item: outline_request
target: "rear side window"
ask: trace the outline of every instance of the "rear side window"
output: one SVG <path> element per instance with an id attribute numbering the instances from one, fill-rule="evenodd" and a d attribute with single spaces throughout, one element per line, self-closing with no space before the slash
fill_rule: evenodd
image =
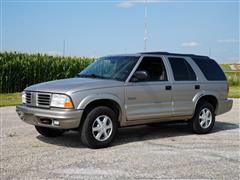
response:
<path id="1" fill-rule="evenodd" d="M 192 58 L 194 61 L 196 63 L 203 73 L 207 80 L 213 81 L 217 81 L 226 80 L 226 77 L 224 73 L 217 63 L 214 60 L 210 59 L 205 60 L 207 59 L 196 58 Z"/>
<path id="2" fill-rule="evenodd" d="M 196 80 L 196 75 L 193 70 L 189 64 L 185 59 L 181 58 L 168 58 L 172 68 L 174 79 L 176 81 L 191 81 Z"/>

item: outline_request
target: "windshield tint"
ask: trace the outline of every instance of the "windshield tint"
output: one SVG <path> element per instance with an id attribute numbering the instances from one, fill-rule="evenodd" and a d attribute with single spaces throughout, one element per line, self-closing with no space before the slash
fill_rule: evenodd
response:
<path id="1" fill-rule="evenodd" d="M 80 73 L 79 72 L 78 77 L 88 77 L 93 78 L 112 79 L 121 81 L 125 81 L 128 76 L 132 70 L 134 66 L 139 58 L 140 57 L 132 56 L 110 56 L 108 57 L 103 57 L 98 59 L 93 63 L 91 64 Z"/>

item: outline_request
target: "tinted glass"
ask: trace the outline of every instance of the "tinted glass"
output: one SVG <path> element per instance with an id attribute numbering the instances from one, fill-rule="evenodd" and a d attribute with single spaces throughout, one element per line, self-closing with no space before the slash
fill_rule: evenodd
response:
<path id="1" fill-rule="evenodd" d="M 148 73 L 149 77 L 147 80 L 148 81 L 167 81 L 167 76 L 166 72 L 165 67 L 161 58 L 157 57 L 144 57 L 139 66 L 137 69 L 137 71 L 146 71 Z"/>
<path id="2" fill-rule="evenodd" d="M 129 75 L 139 58 L 140 57 L 130 56 L 111 56 L 107 57 L 103 57 L 98 59 L 93 63 L 91 64 L 80 73 L 79 72 L 78 77 L 86 77 L 95 78 L 112 79 L 116 80 L 125 81 L 126 79 Z"/>
<path id="3" fill-rule="evenodd" d="M 192 58 L 194 61 L 196 63 L 203 73 L 207 80 L 226 80 L 226 77 L 224 73 L 217 63 L 214 60 L 210 59 L 193 58 Z"/>
<path id="4" fill-rule="evenodd" d="M 189 64 L 185 59 L 181 58 L 168 58 L 171 65 L 175 81 L 187 81 L 196 80 L 196 75 L 193 70 Z"/>
<path id="5" fill-rule="evenodd" d="M 188 72 L 189 76 L 189 80 L 196 80 L 196 75 L 192 68 L 186 60 L 184 60 L 185 64 L 187 67 Z"/>

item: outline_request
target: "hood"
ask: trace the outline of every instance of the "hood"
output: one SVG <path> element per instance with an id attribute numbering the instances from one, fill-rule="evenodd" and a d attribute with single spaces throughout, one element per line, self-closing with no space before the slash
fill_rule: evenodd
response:
<path id="1" fill-rule="evenodd" d="M 24 90 L 29 91 L 35 91 L 46 92 L 59 93 L 70 94 L 74 92 L 79 91 L 93 89 L 101 88 L 114 87 L 123 85 L 123 82 L 113 80 L 105 79 L 84 78 L 83 78 L 72 78 L 68 79 L 57 80 L 41 83 L 30 86 Z"/>

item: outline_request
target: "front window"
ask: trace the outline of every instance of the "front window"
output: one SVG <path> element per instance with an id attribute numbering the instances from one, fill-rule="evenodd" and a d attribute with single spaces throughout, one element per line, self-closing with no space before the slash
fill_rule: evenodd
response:
<path id="1" fill-rule="evenodd" d="M 103 57 L 98 59 L 93 63 L 91 64 L 80 73 L 79 72 L 78 77 L 86 77 L 95 78 L 110 79 L 122 81 L 125 81 L 129 75 L 139 58 L 140 57 L 132 56 L 110 56 L 108 57 Z"/>
<path id="2" fill-rule="evenodd" d="M 144 80 L 145 81 L 167 81 L 167 75 L 165 67 L 161 58 L 159 57 L 144 57 L 141 62 L 139 66 L 136 71 L 145 71 L 148 75 L 148 79 Z M 138 80 L 136 81 L 140 81 L 142 80 Z"/>

